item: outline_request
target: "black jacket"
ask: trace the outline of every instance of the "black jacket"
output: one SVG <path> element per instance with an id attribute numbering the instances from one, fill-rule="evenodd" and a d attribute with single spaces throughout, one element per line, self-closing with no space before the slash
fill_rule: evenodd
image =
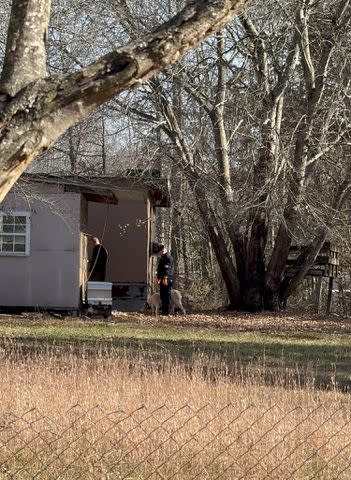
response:
<path id="1" fill-rule="evenodd" d="M 166 252 L 166 253 L 162 255 L 159 261 L 157 271 L 157 279 L 161 279 L 167 276 L 168 277 L 173 277 L 174 271 L 174 263 L 173 258 L 169 252 Z"/>
<path id="2" fill-rule="evenodd" d="M 90 269 L 88 270 L 95 272 L 105 272 L 106 270 L 106 266 L 108 254 L 106 249 L 100 244 L 94 246 L 92 253 L 92 257 L 90 263 Z"/>

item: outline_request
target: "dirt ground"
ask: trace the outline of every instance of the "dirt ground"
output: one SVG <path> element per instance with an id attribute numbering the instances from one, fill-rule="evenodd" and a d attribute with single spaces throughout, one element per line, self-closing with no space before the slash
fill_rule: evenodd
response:
<path id="1" fill-rule="evenodd" d="M 138 313 L 131 313 L 115 312 L 113 316 L 115 321 L 128 321 L 149 324 L 162 324 L 176 326 L 181 326 L 217 329 L 223 330 L 267 332 L 273 333 L 312 332 L 340 334 L 351 334 L 351 317 L 342 317 L 334 315 L 329 316 L 303 313 L 291 313 L 287 312 L 281 313 L 264 312 L 255 314 L 249 313 L 227 311 L 223 312 L 213 311 L 180 315 L 172 315 L 165 317 L 161 315 L 157 317 Z"/>

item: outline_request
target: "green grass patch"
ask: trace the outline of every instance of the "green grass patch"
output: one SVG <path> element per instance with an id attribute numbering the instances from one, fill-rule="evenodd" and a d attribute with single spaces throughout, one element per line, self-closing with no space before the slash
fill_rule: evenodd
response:
<path id="1" fill-rule="evenodd" d="M 332 379 L 345 385 L 350 385 L 351 349 L 351 335 L 347 333 L 325 333 L 313 331 L 295 332 L 272 332 L 223 330 L 207 328 L 163 325 L 159 324 L 121 322 L 117 323 L 83 320 L 56 320 L 50 319 L 34 320 L 10 319 L 0 322 L 0 332 L 2 342 L 25 346 L 27 351 L 40 349 L 48 345 L 55 345 L 59 348 L 73 347 L 77 349 L 84 347 L 92 352 L 101 346 L 116 349 L 145 350 L 156 356 L 167 354 L 174 356 L 183 361 L 190 361 L 194 354 L 207 355 L 212 358 L 216 357 L 230 367 L 238 362 L 242 365 L 255 364 L 274 371 L 282 371 L 288 368 L 306 376 L 307 369 L 310 375 L 315 376 L 321 384 L 328 384 Z"/>

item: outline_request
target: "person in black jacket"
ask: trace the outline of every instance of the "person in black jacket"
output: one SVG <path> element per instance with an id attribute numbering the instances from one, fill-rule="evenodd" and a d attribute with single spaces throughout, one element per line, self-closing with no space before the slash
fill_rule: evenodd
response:
<path id="1" fill-rule="evenodd" d="M 89 281 L 105 281 L 106 275 L 106 268 L 108 253 L 105 247 L 101 243 L 98 237 L 92 237 L 92 242 L 94 245 L 92 253 L 92 257 L 89 263 Z"/>
<path id="2" fill-rule="evenodd" d="M 157 269 L 157 280 L 160 287 L 160 296 L 162 305 L 161 310 L 163 315 L 169 315 L 171 308 L 171 290 L 173 282 L 174 268 L 174 263 L 173 259 L 171 255 L 162 244 L 156 244 L 154 247 L 154 253 L 160 258 Z"/>

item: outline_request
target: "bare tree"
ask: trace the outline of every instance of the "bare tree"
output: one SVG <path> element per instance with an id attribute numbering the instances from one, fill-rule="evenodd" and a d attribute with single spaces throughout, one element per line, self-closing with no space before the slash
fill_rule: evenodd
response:
<path id="1" fill-rule="evenodd" d="M 84 32 L 75 52 L 67 43 L 59 42 L 59 22 L 50 44 L 50 72 L 62 72 L 45 78 L 45 33 L 49 19 L 48 2 L 28 0 L 28 6 L 41 12 L 32 24 L 14 9 L 19 1 L 13 3 L 1 85 L 1 191 L 3 196 L 30 162 L 69 128 L 68 137 L 57 143 L 56 150 L 71 159 L 72 169 L 77 169 L 77 153 L 84 150 L 86 159 L 101 157 L 108 164 L 106 142 L 109 123 L 104 122 L 97 112 L 95 121 L 100 133 L 81 145 L 78 121 L 118 94 L 142 84 L 137 91 L 121 96 L 108 106 L 110 112 L 128 113 L 131 131 L 148 154 L 169 162 L 174 200 L 171 223 L 167 224 L 174 250 L 188 251 L 188 245 L 181 246 L 184 191 L 192 201 L 187 212 L 197 210 L 217 261 L 232 306 L 253 310 L 264 308 L 275 309 L 294 292 L 312 265 L 324 241 L 342 220 L 343 211 L 350 196 L 349 144 L 350 82 L 349 36 L 350 0 L 301 0 L 257 1 L 222 32 L 221 28 L 247 1 L 196 1 L 154 31 L 155 13 L 166 19 L 179 9 L 179 0 L 141 3 L 121 0 L 103 0 L 119 13 L 120 21 L 110 27 L 106 40 L 99 38 L 103 50 L 122 38 L 133 42 L 93 61 L 90 44 L 93 30 Z M 295 276 L 289 279 L 284 274 L 290 245 L 294 242 L 303 243 L 306 247 L 298 260 L 299 267 Z M 30 65 L 24 78 L 19 72 L 26 67 L 28 58 L 22 61 L 21 44 L 39 49 L 38 65 Z M 217 30 L 217 35 L 209 39 L 175 67 L 168 66 L 189 49 Z M 194 245 L 204 244 L 202 232 L 194 241 Z M 136 157 L 135 145 L 130 145 L 128 155 Z M 12 55 L 14 41 L 19 42 L 16 55 Z M 101 13 L 98 5 L 91 15 Z"/>
<path id="2" fill-rule="evenodd" d="M 80 119 L 94 110 L 100 105 L 125 90 L 133 88 L 150 78 L 167 65 L 177 60 L 188 50 L 205 38 L 221 28 L 246 4 L 248 0 L 199 0 L 192 2 L 168 22 L 136 42 L 115 50 L 87 66 L 73 73 L 46 78 L 46 36 L 50 15 L 50 0 L 13 0 L 8 30 L 6 51 L 0 85 L 1 99 L 1 135 L 0 156 L 1 160 L 0 189 L 0 201 L 4 197 L 16 180 L 36 156 L 50 147 L 59 136 Z"/>
<path id="3" fill-rule="evenodd" d="M 277 308 L 294 292 L 312 265 L 324 241 L 331 233 L 350 193 L 349 158 L 343 145 L 349 141 L 350 60 L 345 53 L 349 47 L 347 29 L 350 19 L 350 1 L 344 0 L 329 3 L 302 1 L 298 3 L 287 1 L 274 12 L 266 11 L 260 2 L 223 33 L 205 44 L 192 55 L 188 55 L 177 70 L 170 70 L 149 85 L 154 97 L 155 112 L 140 111 L 137 105 L 127 107 L 146 121 L 153 123 L 163 130 L 178 152 L 176 162 L 191 186 L 196 203 L 216 256 L 232 305 L 246 309 Z M 306 248 L 298 261 L 299 268 L 294 278 L 285 278 L 285 270 L 289 249 L 293 241 L 305 244 Z M 183 103 L 186 107 L 180 116 L 172 101 L 175 85 L 179 96 L 185 96 Z M 202 118 L 194 123 L 196 116 L 194 104 L 202 111 Z M 334 178 L 326 182 L 321 191 L 320 176 Z M 316 190 L 323 203 L 317 207 L 314 199 Z M 344 156 L 344 161 L 332 162 L 334 155 Z M 207 116 L 208 121 L 202 132 L 202 126 Z"/>

